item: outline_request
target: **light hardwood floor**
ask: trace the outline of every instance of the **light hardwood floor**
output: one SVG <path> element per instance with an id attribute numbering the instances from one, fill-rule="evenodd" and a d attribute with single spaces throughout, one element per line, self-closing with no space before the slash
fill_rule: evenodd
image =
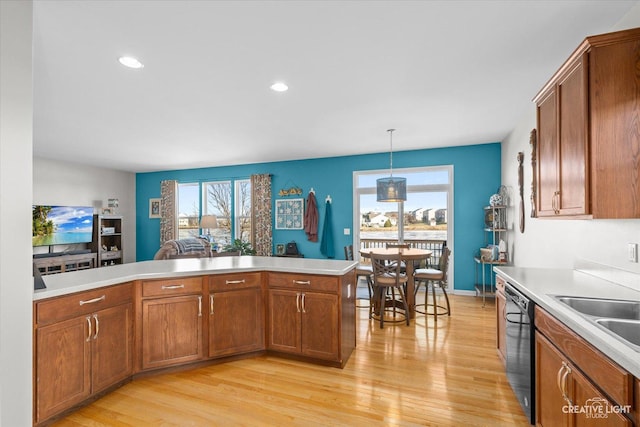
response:
<path id="1" fill-rule="evenodd" d="M 344 369 L 324 367 L 275 357 L 265 356 L 176 373 L 138 379 L 59 421 L 56 426 L 378 426 L 528 426 L 527 421 L 509 385 L 495 349 L 495 309 L 492 301 L 482 308 L 482 300 L 467 296 L 452 296 L 452 317 L 439 317 L 438 323 L 420 314 L 410 326 L 386 324 L 382 331 L 377 322 L 368 320 L 368 309 L 358 309 L 357 347 Z"/>

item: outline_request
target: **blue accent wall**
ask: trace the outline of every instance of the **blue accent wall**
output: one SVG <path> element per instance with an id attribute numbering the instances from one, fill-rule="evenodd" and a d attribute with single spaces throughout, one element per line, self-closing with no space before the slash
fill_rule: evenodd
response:
<path id="1" fill-rule="evenodd" d="M 345 236 L 342 229 L 349 228 L 353 232 L 353 171 L 389 169 L 389 153 L 373 154 L 207 168 L 141 173 L 136 174 L 136 193 L 137 261 L 152 259 L 159 246 L 159 219 L 148 219 L 149 199 L 160 197 L 160 181 L 169 179 L 185 182 L 193 182 L 245 178 L 258 173 L 268 173 L 272 175 L 272 191 L 274 206 L 280 189 L 296 186 L 303 188 L 302 198 L 306 198 L 311 187 L 315 190 L 319 208 L 319 232 L 321 237 L 323 227 L 326 195 L 330 195 L 332 199 L 333 230 L 336 259 L 342 259 L 344 246 L 352 243 L 352 235 Z M 489 197 L 496 192 L 501 183 L 501 147 L 499 142 L 479 145 L 393 152 L 394 168 L 453 165 L 454 187 L 454 241 L 453 245 L 455 289 L 473 290 L 475 266 L 473 256 L 484 243 L 484 206 L 488 205 Z M 325 258 L 320 252 L 320 242 L 308 242 L 304 230 L 276 230 L 274 224 L 273 235 L 274 244 L 295 241 L 300 251 L 308 258 Z"/>

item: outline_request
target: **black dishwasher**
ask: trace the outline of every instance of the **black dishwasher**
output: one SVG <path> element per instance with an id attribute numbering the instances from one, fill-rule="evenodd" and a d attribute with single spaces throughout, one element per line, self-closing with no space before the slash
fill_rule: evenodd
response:
<path id="1" fill-rule="evenodd" d="M 534 303 L 508 283 L 505 287 L 506 307 L 506 324 L 505 328 L 506 340 L 506 372 L 508 380 L 524 412 L 532 425 L 535 425 L 535 353 L 534 330 Z"/>

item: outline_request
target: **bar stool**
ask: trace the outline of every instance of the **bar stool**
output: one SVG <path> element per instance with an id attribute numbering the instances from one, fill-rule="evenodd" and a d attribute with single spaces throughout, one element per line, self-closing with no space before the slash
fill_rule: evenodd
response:
<path id="1" fill-rule="evenodd" d="M 373 306 L 372 302 L 373 294 L 373 285 L 372 281 L 373 269 L 371 265 L 359 263 L 356 267 L 356 277 L 358 281 L 360 277 L 364 277 L 366 279 L 369 297 L 368 298 L 368 305 L 357 305 L 358 308 L 369 308 L 369 318 L 373 318 Z M 353 245 L 344 246 L 345 260 L 354 260 Z M 357 297 L 356 293 L 356 300 L 363 300 L 366 298 Z"/>
<path id="2" fill-rule="evenodd" d="M 443 248 L 439 263 L 438 269 L 431 268 L 419 269 L 415 270 L 414 274 L 415 290 L 416 297 L 421 283 L 425 283 L 426 291 L 424 304 L 416 304 L 416 312 L 423 314 L 434 314 L 434 321 L 437 321 L 437 317 L 444 314 L 451 315 L 451 311 L 449 299 L 446 290 L 448 283 L 448 271 L 449 259 L 451 254 L 451 250 L 445 246 Z M 436 304 L 436 294 L 435 289 L 437 285 L 442 291 L 446 301 L 446 306 Z M 428 303 L 429 291 L 431 287 L 433 302 L 430 304 Z M 433 313 L 428 313 L 427 307 L 433 306 Z M 419 306 L 424 306 L 424 312 L 418 309 Z"/>
<path id="3" fill-rule="evenodd" d="M 371 253 L 371 258 L 373 269 L 374 300 L 376 307 L 379 307 L 378 313 L 380 320 L 380 328 L 384 327 L 387 298 L 392 305 L 391 309 L 394 319 L 393 323 L 399 322 L 403 320 L 395 320 L 398 314 L 398 306 L 402 307 L 404 319 L 409 326 L 410 322 L 409 309 L 405 293 L 405 289 L 408 278 L 401 270 L 402 267 L 400 262 L 401 258 L 400 254 L 391 255 Z M 396 291 L 400 299 L 396 300 Z"/>

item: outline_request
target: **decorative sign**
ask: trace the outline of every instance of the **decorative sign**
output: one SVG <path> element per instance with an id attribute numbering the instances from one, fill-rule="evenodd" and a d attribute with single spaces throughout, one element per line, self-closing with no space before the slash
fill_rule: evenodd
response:
<path id="1" fill-rule="evenodd" d="M 302 189 L 298 187 L 292 187 L 288 189 L 281 189 L 278 194 L 282 197 L 289 196 L 302 195 Z"/>
<path id="2" fill-rule="evenodd" d="M 285 229 L 292 230 L 303 229 L 304 209 L 304 201 L 303 197 L 298 199 L 282 200 L 276 200 L 276 229 Z"/>

